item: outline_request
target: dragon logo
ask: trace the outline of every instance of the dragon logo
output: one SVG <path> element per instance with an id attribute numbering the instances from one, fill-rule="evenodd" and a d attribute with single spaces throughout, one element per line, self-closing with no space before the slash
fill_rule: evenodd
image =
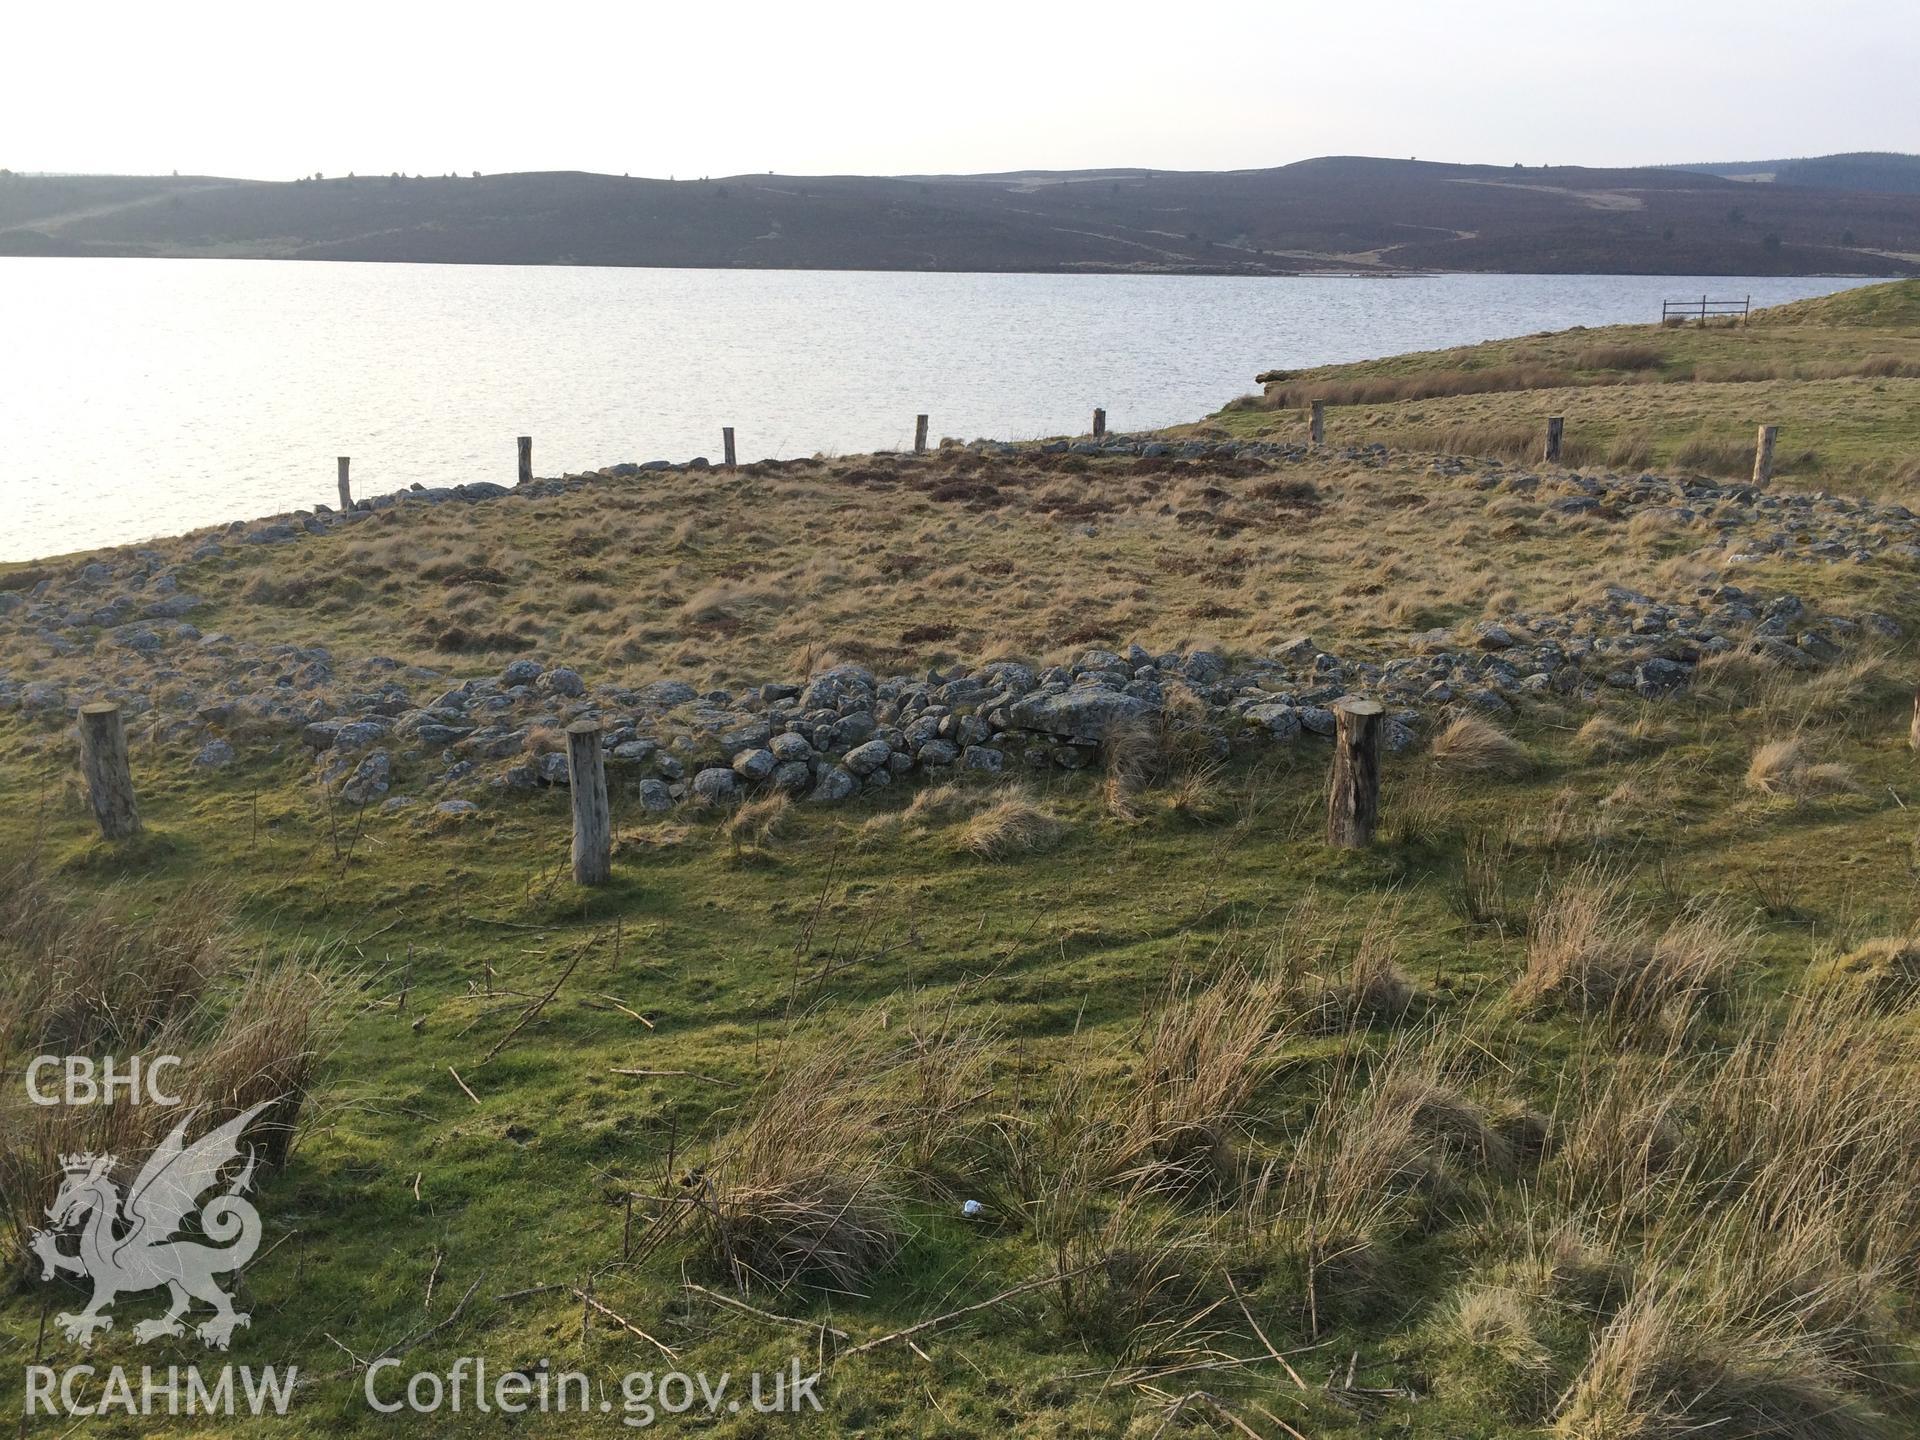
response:
<path id="1" fill-rule="evenodd" d="M 86 1153 L 61 1157 L 65 1178 L 48 1214 L 53 1227 L 33 1233 L 30 1244 L 42 1263 L 44 1281 L 64 1271 L 92 1279 L 95 1292 L 83 1312 L 57 1314 L 56 1322 L 70 1340 L 89 1347 L 96 1331 L 112 1328 L 112 1316 L 103 1313 L 119 1295 L 167 1287 L 171 1301 L 164 1316 L 136 1323 L 133 1332 L 139 1342 L 186 1333 L 181 1318 L 197 1297 L 217 1312 L 195 1329 L 207 1346 L 226 1350 L 234 1328 L 250 1324 L 212 1277 L 239 1270 L 255 1253 L 261 1233 L 260 1216 L 244 1195 L 252 1183 L 255 1157 L 250 1147 L 244 1168 L 226 1189 L 199 1207 L 200 1197 L 217 1184 L 222 1171 L 240 1157 L 240 1135 L 272 1100 L 255 1106 L 187 1146 L 184 1134 L 200 1111 L 196 1108 L 156 1147 L 125 1195 L 111 1177 L 116 1157 Z M 199 1228 L 207 1241 L 174 1238 L 198 1205 Z M 77 1254 L 63 1253 L 57 1242 L 72 1228 L 79 1227 Z"/>

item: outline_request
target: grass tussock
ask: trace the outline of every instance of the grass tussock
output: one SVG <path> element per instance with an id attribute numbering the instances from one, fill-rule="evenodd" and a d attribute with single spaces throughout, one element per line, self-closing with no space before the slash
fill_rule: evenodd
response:
<path id="1" fill-rule="evenodd" d="M 1170 994 L 1146 1030 L 1135 1078 L 1122 1103 L 1114 1167 L 1132 1182 L 1158 1189 L 1184 1190 L 1203 1183 L 1219 1184 L 1232 1174 L 1236 1164 L 1235 1139 L 1244 1129 L 1247 1103 L 1280 1065 L 1287 1032 L 1282 1020 L 1287 988 L 1281 977 L 1238 956 L 1229 959 L 1221 976 L 1203 985 L 1188 981 Z"/>
<path id="2" fill-rule="evenodd" d="M 1108 812 L 1120 819 L 1138 819 L 1143 794 L 1156 786 L 1163 789 L 1168 810 L 1197 816 L 1204 815 L 1212 806 L 1220 758 L 1206 723 L 1206 705 L 1190 690 L 1175 687 L 1157 713 L 1116 729 L 1103 746 L 1106 773 L 1103 791 Z"/>
<path id="3" fill-rule="evenodd" d="M 1862 988 L 1882 1004 L 1903 1005 L 1912 1001 L 1920 990 L 1920 935 L 1874 937 L 1828 959 L 1814 971 L 1821 978 Z"/>
<path id="4" fill-rule="evenodd" d="M 1626 875 L 1590 861 L 1562 879 L 1544 884 L 1532 910 L 1524 965 L 1510 992 L 1524 1009 L 1563 1008 L 1587 1015 L 1606 1014 L 1623 1021 L 1644 1022 L 1662 1018 L 1682 1023 L 1707 1003 L 1723 994 L 1751 939 L 1750 928 L 1725 905 L 1710 903 L 1694 906 L 1661 929 L 1654 925 L 1644 904 L 1633 897 Z"/>
<path id="5" fill-rule="evenodd" d="M 969 819 L 961 829 L 958 843 L 962 849 L 988 860 L 1001 860 L 1050 848 L 1059 842 L 1067 830 L 1066 822 L 1055 812 L 1027 795 L 1016 793 L 1007 795 Z"/>
<path id="6" fill-rule="evenodd" d="M 763 1087 L 748 1121 L 722 1145 L 719 1156 L 692 1187 L 703 1251 L 739 1289 L 782 1288 L 803 1280 L 822 1282 L 843 1292 L 861 1292 L 898 1252 L 902 1234 L 888 1135 L 855 1046 L 824 1045 L 793 1060 Z"/>
<path id="7" fill-rule="evenodd" d="M 1455 716 L 1433 739 L 1429 750 L 1436 763 L 1457 773 L 1508 778 L 1524 775 L 1533 768 L 1533 757 L 1523 744 L 1486 718 L 1468 711 Z"/>
<path id="8" fill-rule="evenodd" d="M 1792 735 L 1763 742 L 1754 752 L 1745 775 L 1746 788 L 1762 794 L 1804 800 L 1846 793 L 1856 788 L 1853 773 L 1846 764 L 1816 760 L 1810 741 L 1803 735 Z"/>
<path id="9" fill-rule="evenodd" d="M 1406 1019 L 1419 999 L 1419 988 L 1400 962 L 1399 951 L 1403 929 L 1403 912 L 1398 905 L 1382 904 L 1369 915 L 1343 968 L 1336 975 L 1320 978 L 1308 1004 L 1308 1012 L 1315 1029 L 1322 1033 L 1350 1032 L 1374 1026 L 1388 1026 Z"/>
<path id="10" fill-rule="evenodd" d="M 741 804 L 734 808 L 722 825 L 722 832 L 731 844 L 736 855 L 740 855 L 748 848 L 763 850 L 775 842 L 792 818 L 792 799 L 784 793 L 774 793 Z"/>
<path id="11" fill-rule="evenodd" d="M 1737 1435 L 1753 1440 L 1874 1440 L 1889 1433 L 1883 1418 L 1845 1385 L 1847 1378 L 1808 1339 L 1792 1314 L 1734 1319 L 1674 1282 L 1651 1282 L 1633 1295 L 1604 1328 L 1590 1358 L 1571 1388 L 1552 1431 L 1566 1440 L 1674 1440 L 1703 1433 Z"/>
<path id="12" fill-rule="evenodd" d="M 112 893 L 85 900 L 54 885 L 36 851 L 0 873 L 0 1065 L 22 1075 L 30 1058 L 42 1054 L 112 1056 L 123 1071 L 135 1058 L 180 1057 L 167 1083 L 211 1123 L 272 1100 L 248 1138 L 269 1165 L 285 1162 L 317 1081 L 317 1070 L 340 1018 L 341 988 L 329 966 L 297 957 L 268 961 L 242 953 L 223 895 L 209 886 L 190 886 L 156 908 L 139 911 L 128 896 Z M 133 1161 L 151 1147 L 179 1116 L 167 1106 L 125 1104 L 38 1106 L 9 1103 L 0 1112 L 0 1248 L 22 1255 L 28 1233 L 39 1225 L 61 1178 L 60 1155 L 92 1150 Z"/>

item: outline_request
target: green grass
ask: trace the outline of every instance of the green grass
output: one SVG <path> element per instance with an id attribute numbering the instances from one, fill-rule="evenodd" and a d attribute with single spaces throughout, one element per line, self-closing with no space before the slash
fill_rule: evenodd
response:
<path id="1" fill-rule="evenodd" d="M 1252 400 L 1228 408 L 1213 420 L 1237 435 L 1304 434 L 1304 401 L 1322 391 L 1328 399 L 1327 435 L 1334 444 L 1384 443 L 1396 449 L 1448 450 L 1537 461 L 1547 415 L 1565 415 L 1567 463 L 1626 469 L 1689 469 L 1742 479 L 1750 470 L 1754 432 L 1763 422 L 1780 426 L 1778 475 L 1783 484 L 1910 497 L 1920 483 L 1920 282 L 1902 281 L 1756 312 L 1750 326 L 1622 326 L 1564 332 L 1297 372 L 1283 383 L 1288 407 L 1275 412 Z"/>

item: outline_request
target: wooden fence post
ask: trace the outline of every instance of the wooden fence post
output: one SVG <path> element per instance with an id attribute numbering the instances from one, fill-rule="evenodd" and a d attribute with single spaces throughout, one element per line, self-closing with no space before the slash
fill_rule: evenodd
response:
<path id="1" fill-rule="evenodd" d="M 582 720 L 567 726 L 570 790 L 573 826 L 572 871 L 575 882 L 581 885 L 601 885 L 610 879 L 611 824 L 599 722 Z"/>
<path id="2" fill-rule="evenodd" d="M 736 468 L 736 456 L 735 433 L 733 426 L 723 427 L 723 441 L 724 463 L 725 467 L 730 470 Z"/>
<path id="3" fill-rule="evenodd" d="M 1764 485 L 1770 481 L 1773 472 L 1774 454 L 1778 429 L 1777 425 L 1761 425 L 1758 430 L 1755 461 L 1752 476 L 1753 484 Z"/>
<path id="4" fill-rule="evenodd" d="M 533 479 L 532 456 L 532 436 L 522 436 L 517 438 L 518 456 L 518 464 L 517 479 L 520 484 L 530 483 Z"/>
<path id="5" fill-rule="evenodd" d="M 925 414 L 918 414 L 916 418 L 914 448 L 914 454 L 925 454 L 928 447 L 928 433 L 929 417 Z"/>
<path id="6" fill-rule="evenodd" d="M 1543 459 L 1547 463 L 1556 463 L 1561 459 L 1564 429 L 1564 416 L 1548 417 Z"/>
<path id="7" fill-rule="evenodd" d="M 132 782 L 125 732 L 119 707 L 107 701 L 84 705 L 78 713 L 82 767 L 88 787 L 91 807 L 105 839 L 120 840 L 136 834 L 141 828 Z"/>
<path id="8" fill-rule="evenodd" d="M 1316 399 L 1311 402 L 1309 429 L 1309 442 L 1311 447 L 1317 449 L 1324 445 L 1325 425 L 1325 400 Z"/>
<path id="9" fill-rule="evenodd" d="M 1095 440 L 1103 439 L 1106 434 L 1106 411 L 1102 408 L 1095 408 L 1092 417 L 1092 435 Z"/>
<path id="10" fill-rule="evenodd" d="M 1362 848 L 1371 843 L 1378 817 L 1380 740 L 1384 722 L 1384 708 L 1381 702 L 1347 696 L 1334 704 L 1336 735 L 1328 801 L 1328 844 L 1343 848 Z"/>
<path id="11" fill-rule="evenodd" d="M 337 459 L 337 477 L 339 506 L 342 511 L 350 511 L 353 507 L 349 477 L 350 457 L 340 455 Z"/>

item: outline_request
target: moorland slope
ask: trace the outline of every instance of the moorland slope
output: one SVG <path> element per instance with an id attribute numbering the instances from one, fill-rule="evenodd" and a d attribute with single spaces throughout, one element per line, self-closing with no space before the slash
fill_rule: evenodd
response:
<path id="1" fill-rule="evenodd" d="M 188 177 L 0 177 L 0 254 L 207 256 L 434 262 L 911 270 L 1164 272 L 1250 274 L 1423 271 L 1770 275 L 1824 273 L 1903 275 L 1920 270 L 1920 196 L 1742 182 L 1679 170 L 1458 165 L 1356 157 L 1327 157 L 1269 169 L 1221 172 L 1119 170 L 915 177 L 745 175 L 672 181 L 567 172 L 439 177 L 367 176 L 275 183 Z"/>

